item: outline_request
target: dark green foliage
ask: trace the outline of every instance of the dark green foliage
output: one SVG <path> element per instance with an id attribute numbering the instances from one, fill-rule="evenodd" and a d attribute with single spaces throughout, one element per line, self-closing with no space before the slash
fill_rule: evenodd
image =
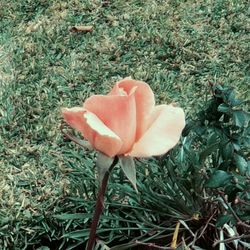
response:
<path id="1" fill-rule="evenodd" d="M 216 226 L 221 227 L 226 223 L 238 226 L 237 230 L 246 234 L 249 232 L 250 212 L 250 182 L 249 167 L 250 163 L 249 158 L 249 142 L 250 134 L 249 125 L 250 115 L 246 110 L 248 107 L 245 102 L 241 101 L 235 97 L 235 91 L 230 87 L 226 87 L 216 84 L 211 86 L 213 98 L 209 100 L 207 108 L 198 114 L 198 119 L 194 121 L 190 121 L 183 133 L 187 138 L 191 136 L 193 141 L 193 147 L 197 148 L 200 152 L 199 158 L 200 166 L 204 166 L 203 172 L 204 188 L 208 194 L 209 199 L 217 201 L 212 203 L 215 207 L 218 201 L 218 216 Z"/>
<path id="2" fill-rule="evenodd" d="M 184 136 L 190 129 L 198 136 L 196 136 L 204 149 L 201 153 L 200 158 L 205 161 L 209 157 L 209 162 L 207 162 L 211 168 L 209 171 L 211 173 L 211 177 L 207 182 L 207 187 L 215 188 L 216 187 L 226 187 L 227 185 L 229 191 L 231 185 L 233 190 L 237 190 L 232 187 L 236 187 L 245 192 L 249 191 L 249 150 L 250 146 L 249 142 L 250 136 L 249 124 L 250 116 L 248 112 L 246 112 L 247 105 L 235 97 L 235 93 L 233 89 L 228 87 L 224 87 L 220 85 L 212 85 L 213 98 L 209 101 L 208 106 L 205 110 L 199 113 L 197 121 L 190 122 L 191 125 L 187 125 L 186 131 L 184 131 Z M 225 193 L 231 197 L 232 193 Z M 240 179 L 240 183 L 236 183 Z"/>

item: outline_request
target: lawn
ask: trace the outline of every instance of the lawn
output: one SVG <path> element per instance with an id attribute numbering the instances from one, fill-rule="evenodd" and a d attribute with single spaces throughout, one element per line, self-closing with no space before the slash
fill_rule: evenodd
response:
<path id="1" fill-rule="evenodd" d="M 86 98 L 95 93 L 104 94 L 108 92 L 116 81 L 128 76 L 148 83 L 154 91 L 157 103 L 168 103 L 175 102 L 185 110 L 187 118 L 195 117 L 198 111 L 202 109 L 210 95 L 210 83 L 218 83 L 234 87 L 238 97 L 249 100 L 249 8 L 248 1 L 238 0 L 208 0 L 204 1 L 182 0 L 147 0 L 143 1 L 135 0 L 124 1 L 46 0 L 0 0 L 0 243 L 1 249 L 35 249 L 41 246 L 48 246 L 52 249 L 76 249 L 76 245 L 83 244 L 87 239 L 98 184 L 95 178 L 94 163 L 95 155 L 84 151 L 65 138 L 59 129 L 62 122 L 61 107 L 80 106 Z M 164 210 L 161 206 L 155 207 L 157 201 L 144 192 L 145 171 L 143 166 L 147 165 L 155 169 L 146 176 L 149 184 L 159 173 L 159 160 L 155 159 L 143 160 L 138 165 L 138 181 L 139 197 L 118 170 L 111 181 L 107 202 L 107 209 L 101 220 L 99 231 L 107 243 L 113 244 L 116 240 L 123 243 L 149 232 L 148 240 L 153 235 L 152 230 L 164 230 L 165 235 L 172 235 L 174 228 L 162 226 L 157 222 L 164 216 Z M 77 26 L 92 26 L 92 30 L 78 32 Z M 154 183 L 155 190 L 161 190 L 162 178 L 159 183 Z M 138 201 L 147 201 L 147 206 Z"/>

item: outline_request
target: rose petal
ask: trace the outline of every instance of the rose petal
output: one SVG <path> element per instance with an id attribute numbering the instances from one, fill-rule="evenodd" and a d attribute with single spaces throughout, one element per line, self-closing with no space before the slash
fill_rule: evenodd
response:
<path id="1" fill-rule="evenodd" d="M 80 107 L 75 107 L 73 108 L 63 108 L 62 110 L 63 116 L 65 120 L 69 125 L 82 133 L 85 139 L 87 139 L 94 148 L 102 152 L 111 157 L 115 156 L 120 151 L 122 144 L 121 139 L 112 131 L 105 125 L 103 123 L 96 115 L 89 112 L 85 109 Z"/>
<path id="2" fill-rule="evenodd" d="M 135 157 L 148 157 L 152 156 L 161 155 L 165 153 L 175 146 L 178 142 L 180 138 L 183 129 L 185 125 L 185 116 L 183 110 L 180 108 L 175 107 L 171 105 L 160 105 L 155 107 L 155 109 L 151 116 L 151 125 L 145 133 L 140 139 L 134 146 L 132 150 L 128 155 Z"/>
<path id="3" fill-rule="evenodd" d="M 123 88 L 121 88 L 116 84 L 111 91 L 111 92 L 108 93 L 108 95 L 112 95 L 127 96 L 128 95 L 127 92 L 125 92 Z"/>
<path id="4" fill-rule="evenodd" d="M 153 111 L 155 103 L 154 95 L 150 87 L 147 83 L 141 81 L 137 81 L 129 78 L 125 78 L 117 83 L 114 87 L 110 93 L 110 94 L 114 94 L 118 92 L 117 88 L 118 89 L 122 89 L 122 91 L 124 91 L 128 94 L 136 87 L 135 95 L 136 107 L 136 121 L 137 125 L 136 134 L 136 141 L 142 136 L 147 129 L 151 112 Z"/>
<path id="5" fill-rule="evenodd" d="M 62 112 L 64 119 L 67 123 L 69 125 L 73 128 L 83 133 L 84 129 L 84 120 L 83 115 L 86 111 L 84 108 L 80 107 L 74 107 L 72 108 L 64 108 L 63 107 Z"/>
<path id="6" fill-rule="evenodd" d="M 124 154 L 131 150 L 135 140 L 136 126 L 136 112 L 134 92 L 129 95 L 109 95 L 105 96 L 101 95 L 95 95 L 87 99 L 84 104 L 84 108 L 93 113 L 111 130 L 121 139 L 123 143 L 122 147 L 119 152 L 119 154 Z"/>
<path id="7" fill-rule="evenodd" d="M 94 136 L 93 131 L 88 127 L 86 127 L 86 120 L 84 117 L 85 112 L 86 114 L 86 109 L 85 109 L 81 107 L 75 107 L 71 108 L 63 108 L 62 111 L 64 118 L 65 121 L 73 128 L 77 130 L 82 133 L 82 134 L 90 143 L 90 144 L 94 146 L 93 143 Z M 91 134 L 92 136 L 89 135 Z"/>
<path id="8" fill-rule="evenodd" d="M 95 149 L 96 149 L 111 157 L 112 157 L 118 154 L 122 146 L 122 142 L 120 138 L 101 121 L 96 115 L 92 113 L 87 111 L 84 115 L 85 125 L 86 123 L 86 128 L 84 132 L 85 138 L 91 142 Z"/>

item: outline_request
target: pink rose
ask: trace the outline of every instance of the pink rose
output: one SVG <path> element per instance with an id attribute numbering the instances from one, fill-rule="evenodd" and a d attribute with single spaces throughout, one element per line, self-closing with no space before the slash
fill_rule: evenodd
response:
<path id="1" fill-rule="evenodd" d="M 83 107 L 64 108 L 62 111 L 65 121 L 72 127 L 80 131 L 85 139 L 97 150 L 111 157 L 118 155 L 126 155 L 134 157 L 149 157 L 164 154 L 176 145 L 180 138 L 183 129 L 185 125 L 185 116 L 182 109 L 171 105 L 159 105 L 155 106 L 155 102 L 154 95 L 149 85 L 143 82 L 126 78 L 116 83 L 109 95 L 95 95 L 85 100 Z"/>

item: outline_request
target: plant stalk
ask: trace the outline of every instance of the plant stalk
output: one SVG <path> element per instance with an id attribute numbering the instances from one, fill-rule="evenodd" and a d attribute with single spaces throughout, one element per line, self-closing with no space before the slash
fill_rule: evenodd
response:
<path id="1" fill-rule="evenodd" d="M 93 250 L 96 238 L 96 232 L 99 220 L 104 207 L 104 197 L 106 190 L 110 174 L 112 170 L 117 163 L 118 162 L 118 158 L 119 157 L 115 156 L 114 160 L 109 169 L 105 174 L 102 181 L 101 185 L 99 189 L 97 199 L 94 213 L 92 218 L 92 222 L 88 241 L 86 250 Z"/>

